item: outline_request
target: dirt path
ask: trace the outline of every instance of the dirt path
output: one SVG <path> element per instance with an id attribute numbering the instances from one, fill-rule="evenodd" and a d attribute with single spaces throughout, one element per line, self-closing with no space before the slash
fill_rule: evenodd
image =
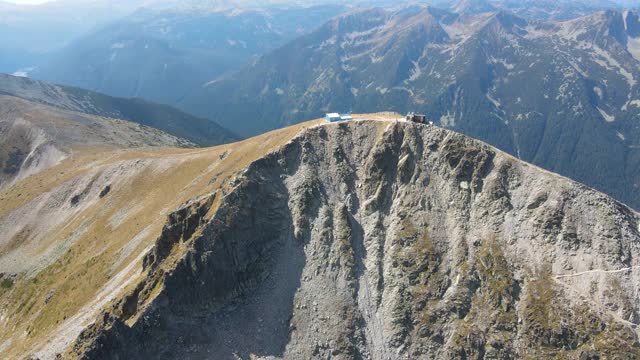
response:
<path id="1" fill-rule="evenodd" d="M 556 275 L 555 278 L 557 279 L 575 277 L 588 274 L 598 273 L 605 274 L 609 274 L 620 273 L 640 269 L 640 266 L 632 266 L 634 267 L 629 267 L 621 269 L 615 270 L 609 270 L 597 269 L 571 274 Z"/>

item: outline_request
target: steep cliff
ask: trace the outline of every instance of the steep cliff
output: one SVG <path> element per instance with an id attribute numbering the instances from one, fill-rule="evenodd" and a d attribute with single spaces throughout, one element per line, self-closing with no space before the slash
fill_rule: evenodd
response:
<path id="1" fill-rule="evenodd" d="M 228 190 L 207 192 L 187 202 L 169 216 L 153 247 L 144 255 L 141 277 L 80 335 L 66 356 L 88 359 L 169 358 L 217 359 L 280 358 L 394 359 L 399 358 L 595 358 L 599 357 L 637 358 L 640 354 L 637 332 L 640 240 L 638 214 L 604 195 L 579 184 L 527 164 L 462 135 L 434 127 L 394 121 L 359 121 L 308 128 L 279 149 L 255 160 L 228 184 Z"/>

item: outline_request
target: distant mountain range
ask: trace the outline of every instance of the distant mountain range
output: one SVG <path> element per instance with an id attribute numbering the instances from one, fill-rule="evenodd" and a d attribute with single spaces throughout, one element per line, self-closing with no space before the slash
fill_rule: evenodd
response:
<path id="1" fill-rule="evenodd" d="M 103 27 L 73 42 L 40 66 L 29 72 L 29 76 L 57 83 L 81 87 L 115 96 L 130 97 L 140 97 L 168 104 L 175 104 L 193 90 L 201 87 L 208 81 L 230 71 L 237 70 L 258 56 L 316 28 L 326 21 L 344 10 L 344 6 L 334 5 L 303 7 L 280 7 L 260 9 L 226 10 L 204 10 L 187 3 L 178 8 L 143 9 L 130 16 Z"/>
<path id="2" fill-rule="evenodd" d="M 303 36 L 272 52 L 232 76 L 212 82 L 179 104 L 182 108 L 212 119 L 244 135 L 255 134 L 334 111 L 392 110 L 403 112 L 412 110 L 424 112 L 439 124 L 489 142 L 523 159 L 571 177 L 605 191 L 636 207 L 640 207 L 640 193 L 629 190 L 640 186 L 640 149 L 638 121 L 640 114 L 640 23 L 635 12 L 603 11 L 568 21 L 529 21 L 504 11 L 458 14 L 430 7 L 412 6 L 393 10 L 378 8 L 355 11 L 332 20 L 311 34 Z"/>
<path id="3" fill-rule="evenodd" d="M 409 2 L 380 0 L 339 2 L 325 1 L 212 1 L 138 0 L 130 2 L 96 1 L 87 3 L 64 0 L 62 2 L 39 6 L 31 10 L 15 5 L 6 5 L 5 18 L 0 15 L 0 34 L 8 40 L 0 45 L 0 71 L 26 75 L 51 82 L 80 87 L 115 96 L 144 98 L 171 105 L 175 105 L 208 82 L 216 80 L 221 75 L 238 70 L 258 57 L 281 46 L 299 36 L 312 31 L 334 16 L 373 4 L 400 7 Z M 483 12 L 505 10 L 528 19 L 569 19 L 585 15 L 601 9 L 621 9 L 625 6 L 614 1 L 490 0 L 439 1 L 424 1 L 463 15 L 474 15 Z M 74 15 L 68 14 L 70 8 L 75 10 Z"/>
<path id="4" fill-rule="evenodd" d="M 447 7 L 453 12 L 461 14 L 476 14 L 484 12 L 497 11 L 501 10 L 508 11 L 518 16 L 531 20 L 568 20 L 587 15 L 597 11 L 610 9 L 619 10 L 638 8 L 639 4 L 635 1 L 615 0 L 456 0 L 454 1 L 444 1 L 439 3 L 439 7 Z"/>
<path id="5" fill-rule="evenodd" d="M 93 29 L 128 15 L 140 6 L 148 2 L 147 0 L 93 0 L 89 1 L 71 0 L 57 0 L 38 5 L 21 5 L 0 1 L 0 67 L 0 72 L 11 72 L 45 63 L 50 55 Z"/>

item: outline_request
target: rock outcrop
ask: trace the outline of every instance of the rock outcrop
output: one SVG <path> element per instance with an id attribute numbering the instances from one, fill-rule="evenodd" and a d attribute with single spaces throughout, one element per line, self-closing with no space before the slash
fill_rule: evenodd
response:
<path id="1" fill-rule="evenodd" d="M 640 240 L 638 214 L 599 192 L 517 160 L 482 143 L 440 128 L 401 122 L 358 121 L 310 128 L 276 151 L 252 163 L 235 181 L 229 194 L 215 193 L 189 203 L 171 215 L 153 250 L 146 256 L 143 280 L 83 332 L 67 356 L 86 359 L 165 358 L 219 359 L 278 358 L 296 359 L 507 358 L 638 358 L 640 351 L 636 326 L 639 322 Z"/>

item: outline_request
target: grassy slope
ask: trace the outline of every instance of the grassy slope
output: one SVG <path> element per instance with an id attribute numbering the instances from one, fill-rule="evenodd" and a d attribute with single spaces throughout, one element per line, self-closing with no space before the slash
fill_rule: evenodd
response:
<path id="1" fill-rule="evenodd" d="M 153 243 L 164 225 L 166 215 L 181 204 L 200 195 L 218 190 L 251 162 L 288 141 L 303 128 L 317 124 L 316 120 L 266 134 L 237 143 L 199 150 L 171 149 L 110 151 L 87 149 L 65 160 L 60 164 L 28 178 L 0 193 L 0 222 L 24 210 L 34 208 L 43 203 L 43 196 L 59 193 L 64 186 L 88 177 L 95 179 L 114 169 L 125 169 L 108 180 L 113 189 L 103 198 L 88 198 L 81 211 L 73 212 L 44 208 L 37 218 L 61 217 L 65 220 L 46 230 L 27 223 L 22 230 L 10 239 L 0 239 L 0 264 L 12 261 L 10 250 L 18 249 L 30 256 L 40 256 L 51 265 L 36 267 L 30 272 L 12 276 L 14 284 L 0 289 L 0 350 L 6 358 L 23 356 L 39 350 L 49 341 L 64 344 L 77 335 L 72 330 L 80 324 L 85 325 L 107 301 L 96 301 L 99 297 L 113 298 L 140 275 L 141 267 L 140 255 Z M 46 232 L 46 236 L 39 238 L 33 229 Z M 54 352 L 65 350 L 58 345 Z"/>
<path id="2" fill-rule="evenodd" d="M 70 153 L 83 148 L 99 146 L 105 148 L 180 147 L 195 147 L 195 144 L 169 134 L 157 129 L 132 122 L 66 110 L 11 96 L 0 95 L 0 188 L 4 189 L 13 182 L 55 164 Z"/>

